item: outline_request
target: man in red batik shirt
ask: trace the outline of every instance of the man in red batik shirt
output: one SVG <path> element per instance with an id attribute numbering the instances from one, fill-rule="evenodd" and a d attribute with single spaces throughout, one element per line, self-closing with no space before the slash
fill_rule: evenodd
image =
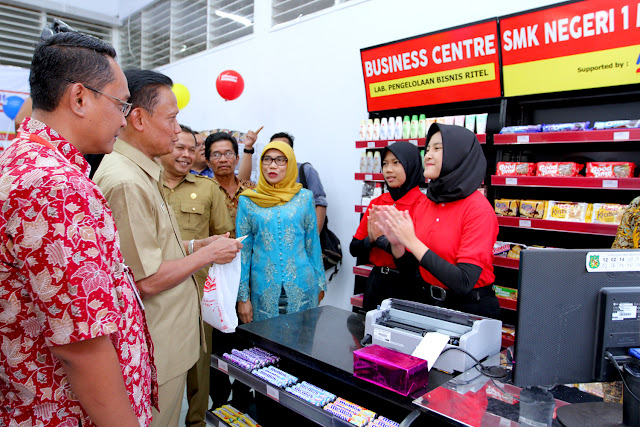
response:
<path id="1" fill-rule="evenodd" d="M 0 159 L 0 425 L 50 425 L 74 427 L 92 425 L 145 426 L 151 422 L 151 407 L 157 402 L 157 388 L 152 345 L 147 328 L 142 304 L 119 249 L 120 244 L 110 209 L 99 188 L 88 179 L 89 167 L 82 154 L 109 153 L 130 109 L 127 80 L 115 60 L 115 49 L 100 40 L 78 32 L 65 32 L 41 40 L 35 48 L 30 75 L 33 114 L 22 122 L 18 136 Z"/>

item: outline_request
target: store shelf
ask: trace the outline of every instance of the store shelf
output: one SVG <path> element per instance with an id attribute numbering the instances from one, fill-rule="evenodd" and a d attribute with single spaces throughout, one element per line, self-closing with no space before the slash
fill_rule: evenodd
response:
<path id="1" fill-rule="evenodd" d="M 207 426 L 216 427 L 225 427 L 230 425 L 211 412 L 210 411 L 206 411 L 205 416 L 205 423 Z"/>
<path id="2" fill-rule="evenodd" d="M 610 130 L 577 131 L 557 132 L 526 133 L 522 134 L 498 134 L 494 135 L 494 145 L 511 144 L 543 144 L 566 143 L 586 143 L 620 141 L 640 141 L 640 129 L 614 129 Z"/>
<path id="3" fill-rule="evenodd" d="M 493 256 L 493 265 L 505 268 L 518 270 L 519 268 L 519 260 L 500 256 Z"/>
<path id="4" fill-rule="evenodd" d="M 610 189 L 629 190 L 635 190 L 640 189 L 640 178 L 606 178 L 584 177 L 553 177 L 531 176 L 521 176 L 515 177 L 491 175 L 491 185 L 498 186 L 537 187 L 570 188 Z"/>
<path id="5" fill-rule="evenodd" d="M 501 296 L 497 296 L 499 303 L 500 307 L 504 309 L 511 310 L 517 310 L 517 300 L 509 299 L 511 298 L 506 298 Z"/>
<path id="6" fill-rule="evenodd" d="M 364 213 L 368 207 L 369 206 L 360 205 L 356 205 L 355 208 L 355 212 L 358 213 Z"/>
<path id="7" fill-rule="evenodd" d="M 380 140 L 376 140 L 356 141 L 356 148 L 383 148 L 387 146 L 396 142 L 404 141 L 420 147 L 424 147 L 426 143 L 426 138 L 412 138 L 408 139 L 400 139 Z"/>
<path id="8" fill-rule="evenodd" d="M 329 426 L 353 427 L 351 424 L 336 417 L 319 407 L 313 405 L 287 392 L 283 389 L 272 385 L 266 382 L 246 371 L 222 359 L 215 355 L 211 355 L 211 367 L 231 376 L 257 391 L 269 397 L 284 406 L 320 425 Z"/>
<path id="9" fill-rule="evenodd" d="M 374 266 L 369 264 L 364 264 L 366 265 L 357 265 L 353 267 L 353 273 L 356 275 L 360 276 L 367 277 L 370 275 L 371 271 Z"/>
<path id="10" fill-rule="evenodd" d="M 576 222 L 561 221 L 537 219 L 533 219 L 518 217 L 497 216 L 499 226 L 552 231 L 557 231 L 573 233 L 584 234 L 615 236 L 617 231 L 617 225 L 613 224 L 596 224 Z"/>
<path id="11" fill-rule="evenodd" d="M 355 180 L 368 181 L 380 182 L 384 182 L 384 178 L 382 173 L 355 173 Z"/>
<path id="12" fill-rule="evenodd" d="M 403 141 L 411 143 L 419 147 L 424 147 L 426 144 L 426 138 L 411 138 L 409 139 L 399 139 L 381 140 L 377 140 L 355 141 L 356 148 L 367 148 L 371 149 L 378 148 L 383 148 L 393 143 Z M 486 144 L 487 135 L 485 134 L 476 134 L 477 137 L 480 144 Z"/>
<path id="13" fill-rule="evenodd" d="M 515 339 L 510 337 L 508 338 L 504 336 L 502 336 L 502 347 L 505 348 L 510 347 L 508 346 L 514 345 Z"/>

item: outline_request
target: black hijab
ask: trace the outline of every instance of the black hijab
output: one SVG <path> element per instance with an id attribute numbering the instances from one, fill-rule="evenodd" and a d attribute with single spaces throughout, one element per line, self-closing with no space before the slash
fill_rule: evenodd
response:
<path id="1" fill-rule="evenodd" d="M 435 123 L 430 126 L 427 136 L 427 142 L 436 132 L 441 132 L 443 143 L 443 156 L 441 172 L 439 177 L 431 181 L 428 185 L 427 197 L 435 203 L 450 202 L 463 199 L 472 194 L 483 182 L 486 171 L 486 160 L 482 149 L 474 133 L 463 127 L 459 126 Z"/>
<path id="2" fill-rule="evenodd" d="M 400 162 L 404 168 L 406 179 L 404 183 L 399 187 L 393 188 L 389 187 L 389 192 L 393 200 L 397 201 L 405 195 L 411 190 L 425 180 L 424 176 L 424 172 L 418 148 L 414 145 L 405 141 L 399 141 L 384 148 L 382 154 L 382 160 L 383 162 L 387 152 L 391 151 Z"/>

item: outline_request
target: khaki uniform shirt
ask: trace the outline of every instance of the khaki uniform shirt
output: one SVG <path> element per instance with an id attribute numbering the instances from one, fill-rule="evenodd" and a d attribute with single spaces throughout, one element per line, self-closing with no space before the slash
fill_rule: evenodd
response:
<path id="1" fill-rule="evenodd" d="M 185 256 L 180 231 L 172 211 L 164 199 L 162 192 L 163 168 L 132 146 L 118 139 L 114 147 L 114 152 L 105 156 L 96 172 L 94 179 L 110 204 L 120 238 L 122 252 L 125 262 L 130 268 L 137 282 L 156 273 L 164 260 L 178 259 Z M 203 335 L 197 284 L 192 276 L 179 285 L 144 300 L 147 321 L 155 349 L 154 354 L 158 375 L 158 383 L 162 384 L 188 371 L 198 359 Z"/>
<path id="2" fill-rule="evenodd" d="M 230 195 L 218 182 L 215 178 L 211 178 L 215 184 L 219 186 L 225 197 L 225 203 L 227 207 L 229 214 L 233 224 L 233 231 L 231 237 L 236 238 L 235 231 L 236 221 L 238 202 L 240 193 L 241 193 L 247 189 L 254 189 L 257 185 L 251 181 L 241 180 L 236 177 L 234 177 L 238 185 L 237 189 L 234 195 Z"/>
<path id="3" fill-rule="evenodd" d="M 210 178 L 198 176 L 188 173 L 181 182 L 172 189 L 164 183 L 163 188 L 165 199 L 172 208 L 184 240 L 199 239 L 204 239 L 212 235 L 218 235 L 233 231 L 235 227 L 232 223 L 226 208 L 224 195 Z M 200 296 L 203 296 L 203 288 L 208 272 L 209 266 L 205 266 L 194 275 L 199 286 Z"/>

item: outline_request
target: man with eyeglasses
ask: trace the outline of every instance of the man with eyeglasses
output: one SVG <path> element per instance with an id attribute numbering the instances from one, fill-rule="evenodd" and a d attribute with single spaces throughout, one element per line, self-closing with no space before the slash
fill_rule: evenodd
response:
<path id="1" fill-rule="evenodd" d="M 94 37 L 76 32 L 64 32 L 39 41 L 35 48 L 29 77 L 33 110 L 22 122 L 16 139 L 0 159 L 0 307 L 0 328 L 2 339 L 0 351 L 0 425 L 94 425 L 145 426 L 151 422 L 153 404 L 157 404 L 157 385 L 153 360 L 153 348 L 146 325 L 143 306 L 128 268 L 124 262 L 110 207 L 99 188 L 88 179 L 89 166 L 82 155 L 112 152 L 119 131 L 125 126 L 129 92 L 126 78 L 116 61 L 113 47 Z"/>
<path id="2" fill-rule="evenodd" d="M 242 180 L 250 180 L 252 169 L 252 155 L 255 151 L 254 146 L 257 140 L 259 132 L 264 128 L 260 127 L 257 131 L 249 130 L 242 141 L 244 145 L 243 155 L 240 161 L 238 169 L 238 177 Z M 205 154 L 205 139 L 202 133 L 196 133 L 196 155 L 190 172 L 196 175 L 205 176 L 209 178 L 214 178 L 214 173 L 209 164 L 209 161 Z"/>
<path id="3" fill-rule="evenodd" d="M 133 106 L 127 118 L 126 125 L 115 145 L 114 152 L 104 157 L 94 178 L 109 202 L 120 234 L 121 250 L 134 276 L 145 307 L 150 333 L 154 342 L 159 388 L 159 412 L 153 411 L 153 426 L 178 426 L 187 373 L 200 357 L 201 347 L 206 347 L 200 309 L 198 287 L 192 275 L 205 266 L 213 262 L 223 264 L 230 262 L 242 246 L 238 241 L 222 236 L 214 236 L 197 240 L 183 240 L 175 216 L 164 195 L 163 188 L 164 175 L 162 167 L 153 159 L 172 152 L 181 132 L 177 119 L 178 110 L 176 97 L 171 89 L 173 82 L 168 76 L 149 70 L 125 70 Z"/>
<path id="4" fill-rule="evenodd" d="M 196 136 L 189 126 L 180 125 L 182 130 L 172 152 L 159 157 L 160 162 L 164 169 L 164 182 L 163 189 L 166 200 L 172 208 L 184 240 L 188 240 L 190 245 L 198 239 L 205 239 L 213 235 L 219 235 L 233 231 L 235 227 L 230 220 L 223 193 L 211 179 L 188 173 L 196 155 Z M 205 322 L 204 327 L 207 349 L 203 348 L 197 363 L 187 372 L 187 399 L 189 407 L 185 422 L 186 426 L 205 426 L 205 413 L 208 408 L 210 369 L 212 346 L 212 327 Z M 194 274 L 202 299 L 206 280 L 208 273 L 208 265 Z"/>
<path id="5" fill-rule="evenodd" d="M 225 197 L 225 202 L 231 219 L 234 226 L 234 231 L 232 236 L 235 236 L 235 222 L 239 196 L 241 192 L 247 189 L 252 189 L 256 187 L 255 183 L 248 181 L 248 178 L 244 178 L 239 174 L 237 177 L 234 172 L 239 160 L 238 153 L 238 144 L 236 139 L 228 133 L 224 132 L 217 132 L 208 136 L 205 141 L 205 155 L 214 174 L 213 181 L 223 190 Z M 249 154 L 253 154 L 254 148 L 247 149 L 245 145 L 245 153 Z"/>

